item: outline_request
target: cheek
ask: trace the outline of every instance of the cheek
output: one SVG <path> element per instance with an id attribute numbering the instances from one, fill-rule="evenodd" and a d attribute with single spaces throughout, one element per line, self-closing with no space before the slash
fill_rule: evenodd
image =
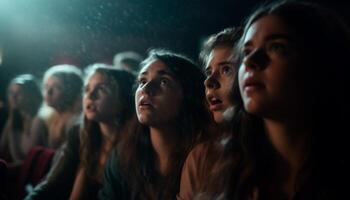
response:
<path id="1" fill-rule="evenodd" d="M 116 106 L 116 102 L 114 98 L 105 98 L 101 99 L 96 102 L 100 110 L 107 112 L 112 112 L 114 111 Z"/>
<path id="2" fill-rule="evenodd" d="M 135 103 L 134 101 L 136 110 L 137 115 L 138 115 L 138 111 L 137 107 L 138 109 L 138 104 L 141 94 L 141 89 L 138 88 L 135 93 Z"/>
<path id="3" fill-rule="evenodd" d="M 245 68 L 243 65 L 239 68 L 238 75 L 238 80 L 235 81 L 239 81 L 239 88 L 242 98 L 243 96 L 243 77 Z"/>
<path id="4" fill-rule="evenodd" d="M 223 94 L 226 100 L 226 101 L 230 101 L 230 103 L 232 103 L 231 100 L 232 89 L 234 81 L 234 77 L 226 77 L 222 82 L 221 84 L 223 88 Z"/>
<path id="5" fill-rule="evenodd" d="M 174 93 L 170 95 L 167 95 L 163 102 L 163 108 L 164 112 L 168 114 L 169 115 L 173 116 L 177 116 L 181 107 L 181 106 L 183 99 L 182 94 L 180 93 Z"/>
<path id="6" fill-rule="evenodd" d="M 292 93 L 296 88 L 294 83 L 295 83 L 290 76 L 290 72 L 287 67 L 288 66 L 280 65 L 285 67 L 275 68 L 267 71 L 267 89 L 273 94 L 278 96 L 282 95 L 286 95 L 290 97 L 293 96 Z"/>

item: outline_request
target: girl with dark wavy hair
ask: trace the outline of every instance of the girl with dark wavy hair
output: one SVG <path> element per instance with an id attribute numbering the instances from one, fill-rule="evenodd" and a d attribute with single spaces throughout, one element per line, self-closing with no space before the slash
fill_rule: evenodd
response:
<path id="1" fill-rule="evenodd" d="M 344 182 L 348 181 L 348 156 L 345 152 L 347 140 L 345 140 L 346 126 L 349 100 L 345 93 L 348 85 L 347 78 L 343 71 L 348 67 L 349 63 L 347 58 L 350 52 L 349 30 L 336 14 L 318 5 L 303 2 L 285 1 L 271 4 L 259 9 L 250 16 L 246 24 L 240 47 L 242 54 L 242 62 L 238 72 L 238 81 L 234 83 L 233 94 L 237 104 L 233 122 L 237 124 L 234 128 L 233 133 L 236 137 L 228 142 L 222 154 L 220 171 L 208 181 L 209 186 L 198 195 L 197 199 L 341 199 L 348 194 Z"/>
<path id="2" fill-rule="evenodd" d="M 175 199 L 179 189 L 180 177 L 182 166 L 187 155 L 195 143 L 201 140 L 207 134 L 210 118 L 206 106 L 203 83 L 204 75 L 198 67 L 190 60 L 180 55 L 165 51 L 154 50 L 150 52 L 149 57 L 142 62 L 142 68 L 139 73 L 135 98 L 135 103 L 138 120 L 135 125 L 135 129 L 131 131 L 123 138 L 117 149 L 117 153 L 113 155 L 105 171 L 105 185 L 99 195 L 100 199 Z"/>
<path id="3" fill-rule="evenodd" d="M 57 162 L 53 167 L 44 181 L 38 185 L 30 195 L 25 199 L 96 199 L 98 191 L 102 185 L 103 171 L 107 158 L 110 153 L 115 147 L 123 133 L 127 128 L 130 121 L 135 117 L 134 110 L 132 86 L 134 82 L 134 76 L 128 72 L 110 67 L 103 64 L 94 64 L 88 71 L 85 83 L 85 87 L 83 100 L 84 116 L 84 120 L 81 127 L 77 126 L 70 132 L 67 144 L 63 148 L 63 152 L 60 156 Z"/>

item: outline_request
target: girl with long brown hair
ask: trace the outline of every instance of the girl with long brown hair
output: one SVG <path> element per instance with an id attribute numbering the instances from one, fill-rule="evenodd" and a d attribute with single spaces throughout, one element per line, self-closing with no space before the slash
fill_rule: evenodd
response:
<path id="1" fill-rule="evenodd" d="M 238 81 L 234 83 L 233 93 L 236 104 L 236 112 L 233 119 L 236 124 L 233 129 L 234 138 L 227 142 L 222 153 L 221 168 L 217 175 L 208 180 L 208 186 L 196 198 L 201 199 L 341 199 L 347 192 L 344 182 L 348 181 L 348 156 L 345 152 L 346 143 L 344 139 L 349 101 L 345 94 L 348 79 L 343 71 L 349 65 L 347 57 L 350 51 L 349 29 L 339 18 L 336 14 L 318 5 L 303 2 L 285 1 L 271 4 L 259 9 L 250 16 L 246 24 L 240 47 L 242 55 L 242 62 L 238 71 Z M 331 91 L 334 96 L 327 94 Z M 220 182 L 226 184 L 216 184 Z"/>
<path id="2" fill-rule="evenodd" d="M 63 152 L 60 156 L 58 161 L 53 167 L 44 181 L 38 185 L 30 195 L 25 199 L 96 199 L 98 191 L 102 184 L 103 170 L 108 156 L 117 143 L 127 127 L 131 119 L 135 116 L 134 112 L 132 86 L 134 82 L 134 76 L 128 72 L 110 67 L 103 64 L 94 64 L 88 71 L 85 86 L 83 102 L 84 114 L 84 120 L 81 127 L 77 126 L 70 132 L 67 144 L 63 148 Z"/>
<path id="3" fill-rule="evenodd" d="M 142 68 L 139 73 L 135 98 L 135 103 L 138 120 L 135 125 L 135 129 L 125 136 L 118 147 L 116 154 L 112 154 L 112 157 L 107 166 L 105 174 L 105 185 L 99 196 L 102 199 L 175 199 L 179 189 L 179 183 L 182 166 L 187 155 L 195 143 L 199 141 L 205 134 L 210 117 L 206 107 L 203 83 L 204 79 L 204 75 L 198 67 L 190 60 L 180 55 L 165 51 L 159 51 L 155 50 L 150 52 L 149 56 L 142 64 Z"/>

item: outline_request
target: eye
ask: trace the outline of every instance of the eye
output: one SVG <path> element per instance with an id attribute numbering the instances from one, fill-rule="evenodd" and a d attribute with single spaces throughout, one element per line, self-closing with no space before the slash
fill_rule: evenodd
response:
<path id="1" fill-rule="evenodd" d="M 112 88 L 110 86 L 104 85 L 100 85 L 97 89 L 98 94 L 102 96 L 103 95 L 112 95 Z"/>
<path id="2" fill-rule="evenodd" d="M 242 53 L 243 57 L 247 57 L 246 56 L 250 55 L 251 51 L 252 50 L 248 48 L 244 48 L 242 51 Z"/>
<path id="3" fill-rule="evenodd" d="M 205 69 L 205 73 L 206 77 L 210 76 L 212 73 L 210 68 L 206 68 L 208 69 Z"/>
<path id="4" fill-rule="evenodd" d="M 138 86 L 140 86 L 144 85 L 147 81 L 145 78 L 139 78 L 137 81 Z"/>
<path id="5" fill-rule="evenodd" d="M 228 75 L 232 74 L 232 70 L 233 71 L 231 66 L 227 65 L 226 65 L 221 68 L 222 74 Z"/>
<path id="6" fill-rule="evenodd" d="M 160 80 L 160 84 L 163 85 L 168 85 L 169 83 L 169 79 L 165 78 L 161 78 Z"/>
<path id="7" fill-rule="evenodd" d="M 283 43 L 279 42 L 273 42 L 274 43 L 270 43 L 268 46 L 268 51 L 272 52 L 281 53 L 286 53 L 287 49 L 287 45 Z"/>

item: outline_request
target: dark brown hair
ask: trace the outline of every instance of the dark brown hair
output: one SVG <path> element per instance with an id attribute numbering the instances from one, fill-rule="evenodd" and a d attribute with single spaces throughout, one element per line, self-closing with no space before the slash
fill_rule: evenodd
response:
<path id="1" fill-rule="evenodd" d="M 343 72 L 348 65 L 347 56 L 350 52 L 349 29 L 336 14 L 321 6 L 309 3 L 292 1 L 284 1 L 270 4 L 257 9 L 248 19 L 244 30 L 244 34 L 254 22 L 267 15 L 273 15 L 278 17 L 290 28 L 294 31 L 295 43 L 298 51 L 301 55 L 301 66 L 296 66 L 297 76 L 304 84 L 303 90 L 306 104 L 308 107 L 305 113 L 311 116 L 310 124 L 312 128 L 310 143 L 310 152 L 306 153 L 306 161 L 297 176 L 294 199 L 335 199 L 342 198 L 346 191 L 343 181 L 348 181 L 344 177 L 348 170 L 345 164 L 348 157 L 345 152 L 346 143 L 343 135 L 345 130 L 349 99 L 345 95 L 346 85 L 349 85 L 346 77 Z M 265 181 L 271 179 L 269 175 L 274 166 L 272 159 L 275 152 L 266 136 L 262 118 L 249 114 L 244 110 L 238 84 L 234 82 L 234 98 L 236 102 L 236 115 L 234 115 L 234 122 L 238 122 L 233 131 L 238 137 L 232 139 L 225 145 L 220 153 L 218 164 L 220 170 L 209 179 L 209 186 L 203 189 L 199 197 L 211 199 L 220 197 L 226 199 L 249 199 L 257 187 L 259 191 L 259 199 L 265 199 L 268 187 Z M 339 110 L 332 106 L 339 106 Z M 334 96 L 330 94 L 338 94 Z"/>
<path id="2" fill-rule="evenodd" d="M 238 27 L 229 27 L 231 28 L 226 28 L 218 33 L 209 36 L 209 38 L 205 41 L 203 46 L 199 55 L 199 61 L 203 68 L 205 66 L 208 60 L 210 53 L 214 48 L 219 47 L 226 47 L 231 48 L 233 49 L 236 44 L 239 40 L 242 34 L 242 29 Z"/>
<path id="3" fill-rule="evenodd" d="M 124 129 L 128 122 L 134 115 L 134 96 L 132 91 L 132 87 L 134 82 L 135 77 L 130 73 L 123 70 L 118 69 L 110 67 L 103 65 L 95 64 L 88 73 L 86 80 L 88 81 L 89 77 L 95 73 L 99 73 L 105 77 L 112 84 L 116 84 L 118 89 L 118 94 L 117 95 L 122 105 L 122 109 L 117 117 L 115 115 L 115 120 L 116 124 L 121 131 Z M 83 165 L 87 171 L 87 174 L 92 177 L 94 174 L 97 167 L 99 152 L 101 148 L 102 138 L 101 131 L 99 127 L 98 122 L 91 121 L 84 117 L 83 126 L 81 132 L 81 145 L 80 150 L 81 154 L 81 158 Z"/>
<path id="4" fill-rule="evenodd" d="M 161 60 L 165 65 L 174 75 L 174 79 L 178 81 L 182 88 L 184 99 L 177 118 L 178 127 L 177 138 L 174 142 L 177 143 L 172 150 L 168 173 L 161 183 L 157 182 L 156 178 L 159 174 L 154 165 L 154 151 L 151 142 L 149 128 L 136 122 L 135 129 L 123 138 L 118 149 L 118 156 L 120 157 L 123 179 L 127 181 L 133 197 L 137 199 L 151 199 L 155 197 L 159 199 L 174 199 L 179 189 L 180 178 L 182 166 L 187 155 L 195 143 L 205 136 L 206 132 L 206 127 L 211 119 L 207 109 L 204 97 L 204 74 L 192 61 L 181 55 L 162 50 L 153 50 L 142 64 L 144 65 L 155 60 Z"/>

